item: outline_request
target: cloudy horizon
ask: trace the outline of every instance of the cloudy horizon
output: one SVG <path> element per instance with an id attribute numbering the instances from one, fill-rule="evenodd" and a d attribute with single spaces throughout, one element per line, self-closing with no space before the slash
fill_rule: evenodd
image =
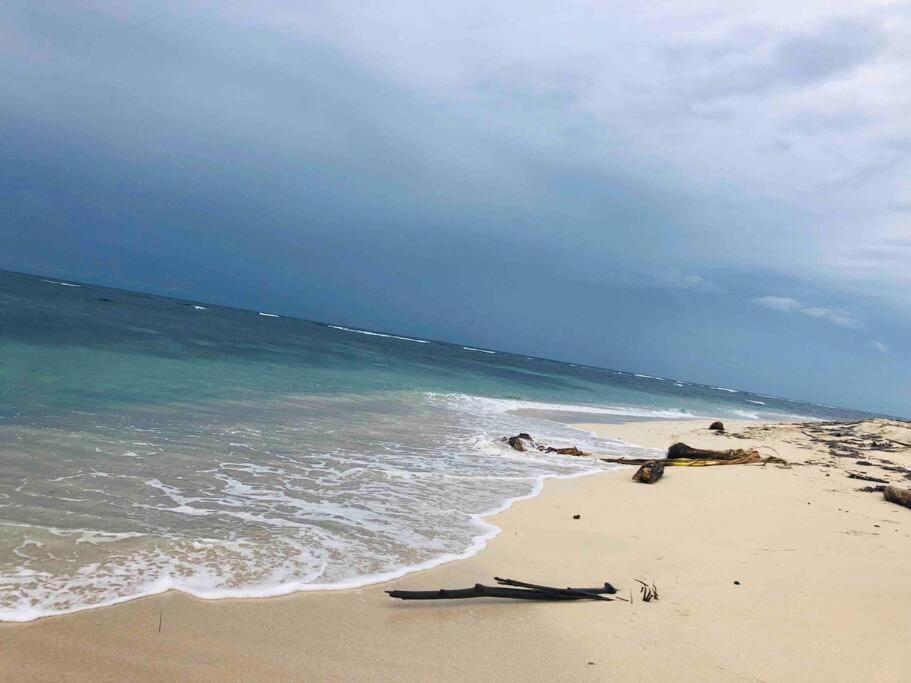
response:
<path id="1" fill-rule="evenodd" d="M 288 314 L 747 389 L 831 404 L 911 416 L 911 165 L 911 4 L 902 2 L 782 3 L 652 3 L 647 8 L 595 3 L 466 3 L 433 9 L 418 3 L 191 2 L 179 4 L 11 1 L 0 7 L 0 77 L 6 95 L 0 103 L 3 268 Z"/>

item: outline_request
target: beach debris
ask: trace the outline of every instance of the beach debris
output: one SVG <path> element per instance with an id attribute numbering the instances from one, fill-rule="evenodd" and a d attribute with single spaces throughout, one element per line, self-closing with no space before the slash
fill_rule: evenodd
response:
<path id="1" fill-rule="evenodd" d="M 507 443 L 510 447 L 517 451 L 524 452 L 530 448 L 533 449 L 537 447 L 532 437 L 527 433 L 519 433 L 518 435 L 503 438 L 503 441 Z"/>
<path id="2" fill-rule="evenodd" d="M 634 474 L 632 478 L 635 481 L 647 484 L 652 484 L 656 482 L 663 476 L 664 470 L 664 463 L 660 461 L 652 461 L 640 466 L 638 470 Z"/>
<path id="3" fill-rule="evenodd" d="M 885 500 L 911 509 L 911 490 L 900 488 L 894 485 L 889 485 L 885 487 L 883 492 Z"/>
<path id="4" fill-rule="evenodd" d="M 735 584 L 733 585 L 739 585 L 737 586 L 741 585 L 739 580 L 735 580 L 733 583 Z"/>
<path id="5" fill-rule="evenodd" d="M 579 514 L 575 514 L 571 517 L 575 520 L 579 520 L 581 517 L 581 515 Z"/>
<path id="6" fill-rule="evenodd" d="M 789 468 L 790 464 L 782 458 L 775 456 L 762 456 L 757 450 L 733 449 L 726 450 L 696 449 L 682 443 L 674 443 L 668 450 L 666 459 L 658 461 L 654 458 L 612 458 L 598 457 L 602 462 L 630 465 L 651 465 L 659 461 L 663 466 L 704 466 L 746 464 L 765 464 L 775 463 Z M 520 433 L 514 436 L 502 437 L 501 441 L 517 451 L 524 452 L 531 450 L 554 454 L 574 456 L 593 456 L 575 446 L 565 447 L 550 447 L 537 444 L 528 433 Z M 654 483 L 662 473 L 643 483 Z M 634 476 L 634 480 L 643 481 Z"/>
<path id="7" fill-rule="evenodd" d="M 883 493 L 886 487 L 885 485 L 877 485 L 873 486 L 866 486 L 857 490 L 863 492 L 879 493 Z"/>
<path id="8" fill-rule="evenodd" d="M 390 597 L 405 600 L 463 599 L 485 597 L 550 601 L 587 599 L 591 600 L 610 601 L 614 600 L 605 595 L 616 595 L 617 589 L 606 581 L 601 587 L 589 588 L 560 588 L 528 583 L 507 578 L 494 577 L 499 586 L 486 586 L 479 583 L 470 588 L 460 589 L 441 589 L 433 591 L 413 591 L 395 590 L 385 591 Z M 621 601 L 626 599 L 618 597 Z"/>
<path id="9" fill-rule="evenodd" d="M 640 591 L 640 595 L 643 602 L 648 602 L 659 599 L 658 591 L 654 583 L 650 584 L 636 578 L 637 583 L 641 584 Z"/>
<path id="10" fill-rule="evenodd" d="M 725 430 L 723 423 L 720 421 L 715 421 L 709 426 L 709 430 L 720 432 L 724 432 Z"/>
<path id="11" fill-rule="evenodd" d="M 693 448 L 682 442 L 679 442 L 672 445 L 668 448 L 667 455 L 667 459 L 714 460 L 738 460 L 754 453 L 758 456 L 758 452 L 751 450 L 738 449 L 718 450 Z"/>
<path id="12" fill-rule="evenodd" d="M 543 450 L 547 453 L 553 453 L 565 455 L 578 456 L 586 456 L 590 454 L 583 451 L 578 448 L 573 446 L 574 447 L 566 447 L 562 448 L 548 447 Z M 541 450 L 540 446 L 538 450 Z"/>
<path id="13" fill-rule="evenodd" d="M 856 473 L 849 473 L 848 478 L 872 482 L 880 484 L 889 484 L 888 480 L 884 479 Z"/>

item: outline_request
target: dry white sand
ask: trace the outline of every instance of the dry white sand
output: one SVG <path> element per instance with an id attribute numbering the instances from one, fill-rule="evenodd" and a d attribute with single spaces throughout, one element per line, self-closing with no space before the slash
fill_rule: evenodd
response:
<path id="1" fill-rule="evenodd" d="M 587 426 L 591 430 L 644 445 L 664 447 L 674 441 L 719 448 L 771 445 L 788 460 L 817 463 L 787 469 L 753 466 L 669 469 L 660 483 L 650 486 L 630 482 L 631 470 L 570 480 L 549 480 L 543 494 L 491 519 L 504 531 L 477 557 L 411 575 L 391 584 L 343 592 L 302 594 L 267 600 L 202 601 L 174 593 L 33 623 L 0 625 L 0 679 L 7 680 L 293 680 L 733 680 L 906 681 L 911 679 L 911 510 L 886 503 L 879 494 L 857 492 L 865 482 L 847 479 L 844 468 L 854 461 L 832 456 L 793 425 L 755 430 L 756 441 L 713 435 L 700 423 L 658 422 Z M 494 574 L 555 585 L 594 585 L 607 580 L 636 594 L 636 577 L 655 582 L 661 594 L 657 602 L 532 603 L 486 600 L 405 603 L 387 598 L 387 588 L 429 589 L 491 583 Z M 911 451 L 886 457 L 911 465 Z M 911 442 L 898 425 L 892 436 Z M 870 426 L 878 435 L 886 426 Z"/>

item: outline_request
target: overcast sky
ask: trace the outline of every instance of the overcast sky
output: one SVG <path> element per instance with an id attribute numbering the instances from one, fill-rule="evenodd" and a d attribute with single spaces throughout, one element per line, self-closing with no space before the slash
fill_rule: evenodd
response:
<path id="1" fill-rule="evenodd" d="M 177 2 L 4 0 L 0 7 L 0 268 L 51 275 L 718 384 L 845 406 L 911 414 L 911 4 L 841 1 L 516 2 Z"/>

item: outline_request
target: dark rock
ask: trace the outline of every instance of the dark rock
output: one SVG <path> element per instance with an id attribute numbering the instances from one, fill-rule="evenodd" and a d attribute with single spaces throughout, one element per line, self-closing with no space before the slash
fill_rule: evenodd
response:
<path id="1" fill-rule="evenodd" d="M 911 489 L 903 489 L 893 485 L 887 485 L 883 492 L 885 500 L 911 509 Z"/>
<path id="2" fill-rule="evenodd" d="M 641 466 L 633 476 L 633 480 L 642 483 L 651 484 L 656 482 L 663 476 L 664 470 L 664 463 L 659 461 L 652 461 Z"/>
<path id="3" fill-rule="evenodd" d="M 741 585 L 739 581 L 737 580 L 735 580 L 734 583 L 734 585 Z"/>
<path id="4" fill-rule="evenodd" d="M 720 432 L 724 432 L 725 430 L 723 423 L 720 421 L 714 421 L 709 427 L 709 429 L 715 431 Z"/>
<path id="5" fill-rule="evenodd" d="M 857 460 L 856 463 L 857 465 L 868 466 L 872 466 L 873 464 L 872 462 L 864 460 Z"/>
<path id="6" fill-rule="evenodd" d="M 576 520 L 580 519 L 581 517 L 581 515 L 579 514 L 575 514 L 574 516 L 573 514 L 573 519 Z"/>
<path id="7" fill-rule="evenodd" d="M 509 446 L 518 451 L 524 451 L 526 450 L 524 442 L 519 436 L 513 436 L 508 438 L 507 442 Z"/>
<path id="8" fill-rule="evenodd" d="M 502 441 L 506 443 L 515 450 L 523 452 L 531 448 L 532 449 L 537 448 L 538 450 L 542 450 L 541 446 L 537 446 L 531 436 L 527 433 L 521 433 L 510 437 L 503 437 Z"/>

